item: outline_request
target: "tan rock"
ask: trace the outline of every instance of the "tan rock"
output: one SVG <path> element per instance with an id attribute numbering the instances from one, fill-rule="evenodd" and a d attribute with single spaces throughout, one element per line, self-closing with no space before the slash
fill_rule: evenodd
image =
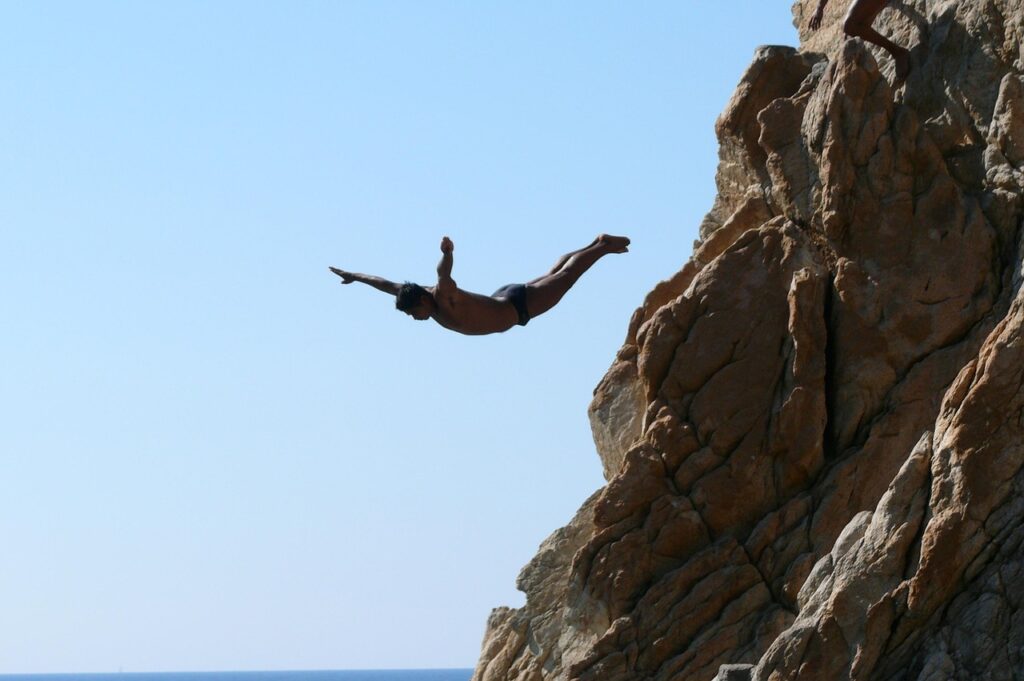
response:
<path id="1" fill-rule="evenodd" d="M 520 579 L 528 605 L 493 614 L 475 679 L 604 681 L 752 679 L 1010 679 L 1024 663 L 1024 382 L 1024 251 L 1019 250 L 1024 200 L 1024 0 L 906 0 L 883 11 L 875 27 L 913 50 L 914 68 L 906 84 L 894 89 L 889 56 L 840 34 L 844 5 L 833 0 L 818 33 L 806 28 L 815 0 L 794 4 L 802 48 L 761 48 L 715 128 L 721 145 L 717 196 L 690 261 L 648 295 L 629 322 L 625 343 L 596 392 L 589 414 L 607 482 L 567 527 L 548 540 Z"/>

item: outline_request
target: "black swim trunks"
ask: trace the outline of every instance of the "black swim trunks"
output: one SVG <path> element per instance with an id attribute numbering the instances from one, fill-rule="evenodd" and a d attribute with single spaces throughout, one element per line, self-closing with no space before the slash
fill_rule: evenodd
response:
<path id="1" fill-rule="evenodd" d="M 504 299 L 512 303 L 518 314 L 518 325 L 524 326 L 529 322 L 530 318 L 526 303 L 527 287 L 523 284 L 508 284 L 498 289 L 492 296 L 493 298 Z"/>

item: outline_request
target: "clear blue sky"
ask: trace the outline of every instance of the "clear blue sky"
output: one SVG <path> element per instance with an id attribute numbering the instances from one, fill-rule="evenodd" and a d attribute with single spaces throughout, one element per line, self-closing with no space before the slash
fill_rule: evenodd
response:
<path id="1" fill-rule="evenodd" d="M 759 43 L 795 43 L 788 2 L 544 2 L 524 1 L 174 2 L 6 2 L 0 14 L 0 357 L 0 673 L 472 666 L 492 606 L 522 604 L 513 582 L 520 568 L 602 481 L 585 414 L 590 395 L 622 342 L 630 314 L 654 284 L 680 268 L 713 197 L 716 156 L 713 123 Z M 455 277 L 461 286 L 485 292 L 536 276 L 601 231 L 632 236 L 632 253 L 600 261 L 554 311 L 502 336 L 467 338 L 403 316 L 389 298 L 365 286 L 339 287 L 327 265 L 431 284 L 442 234 L 455 240 Z"/>

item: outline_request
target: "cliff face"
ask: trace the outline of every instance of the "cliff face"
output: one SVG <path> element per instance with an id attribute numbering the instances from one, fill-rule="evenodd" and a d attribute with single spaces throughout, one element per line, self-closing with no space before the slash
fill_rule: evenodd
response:
<path id="1" fill-rule="evenodd" d="M 629 324 L 626 342 L 596 392 L 590 415 L 608 483 L 547 541 L 518 579 L 528 601 L 523 609 L 493 611 L 475 681 L 585 681 L 753 679 L 913 679 L 919 681 L 1024 678 L 1024 366 L 1024 255 L 1020 241 L 1024 163 L 1024 0 L 906 0 L 882 11 L 875 28 L 913 49 L 914 68 L 906 84 L 894 89 L 891 59 L 840 33 L 844 4 L 834 0 L 820 32 L 806 30 L 814 0 L 794 5 L 802 48 L 761 47 L 716 127 L 721 146 L 717 198 L 701 229 L 701 241 L 685 268 L 651 291 Z"/>

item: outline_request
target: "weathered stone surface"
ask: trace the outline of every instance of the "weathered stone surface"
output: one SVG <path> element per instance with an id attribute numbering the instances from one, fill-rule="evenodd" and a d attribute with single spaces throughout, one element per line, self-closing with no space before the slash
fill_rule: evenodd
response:
<path id="1" fill-rule="evenodd" d="M 490 681 L 707 681 L 744 673 L 756 681 L 808 679 L 1020 679 L 1024 652 L 1024 312 L 1024 248 L 1021 237 L 1024 191 L 1024 0 L 906 0 L 883 10 L 875 27 L 912 49 L 914 67 L 907 82 L 894 90 L 889 56 L 840 34 L 844 5 L 833 0 L 818 33 L 806 28 L 816 0 L 793 5 L 802 48 L 761 48 L 715 128 L 721 145 L 717 196 L 689 263 L 650 293 L 629 322 L 625 344 L 596 392 L 589 414 L 607 482 L 567 527 L 551 537 L 519 579 L 528 601 L 523 609 L 494 611 L 475 678 Z"/>
<path id="2" fill-rule="evenodd" d="M 472 678 L 484 681 L 498 681 L 504 679 L 519 679 L 535 681 L 550 678 L 562 665 L 564 659 L 574 646 L 585 645 L 586 637 L 574 631 L 565 642 L 561 641 L 569 624 L 565 619 L 567 578 L 573 555 L 594 532 L 593 517 L 594 495 L 583 505 L 569 525 L 556 531 L 542 543 L 537 555 L 521 570 L 516 586 L 527 595 L 527 605 L 519 610 L 502 607 L 493 610 L 487 622 L 487 632 L 481 656 Z M 578 622 L 587 620 L 586 612 L 577 613 Z M 598 615 L 597 628 L 605 627 L 605 621 Z"/>
<path id="3" fill-rule="evenodd" d="M 722 665 L 713 681 L 750 681 L 753 665 L 744 664 L 728 665 Z"/>

